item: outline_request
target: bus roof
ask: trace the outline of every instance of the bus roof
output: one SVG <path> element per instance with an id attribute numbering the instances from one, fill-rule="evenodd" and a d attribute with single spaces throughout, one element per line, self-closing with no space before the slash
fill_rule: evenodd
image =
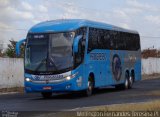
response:
<path id="1" fill-rule="evenodd" d="M 55 32 L 59 32 L 72 31 L 77 29 L 81 27 L 91 27 L 105 29 L 111 30 L 115 30 L 124 32 L 135 33 L 139 33 L 136 31 L 129 30 L 122 28 L 112 25 L 104 23 L 102 23 L 94 21 L 87 20 L 81 19 L 58 19 L 60 20 L 55 20 L 43 22 L 36 25 L 32 27 L 29 31 L 31 33 L 40 33 Z"/>

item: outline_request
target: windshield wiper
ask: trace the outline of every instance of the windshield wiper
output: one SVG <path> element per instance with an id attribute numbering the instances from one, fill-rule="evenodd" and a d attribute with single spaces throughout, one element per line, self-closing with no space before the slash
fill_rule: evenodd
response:
<path id="1" fill-rule="evenodd" d="M 47 58 L 44 58 L 36 68 L 35 71 L 38 71 L 44 63 L 46 60 L 46 64 L 47 64 Z M 51 62 L 52 66 L 56 69 L 54 70 L 58 70 L 56 65 L 55 64 L 53 57 L 52 59 L 48 59 L 49 62 Z M 48 63 L 49 64 L 51 63 Z"/>
<path id="2" fill-rule="evenodd" d="M 50 66 L 52 67 L 53 66 L 56 70 L 58 70 L 57 65 L 56 67 L 55 61 L 53 57 L 48 57 L 49 64 L 48 62 L 49 66 Z M 51 66 L 50 63 L 51 63 L 53 65 Z"/>
<path id="3" fill-rule="evenodd" d="M 44 63 L 46 61 L 47 63 L 47 58 L 44 58 L 36 68 L 35 71 L 38 71 Z"/>

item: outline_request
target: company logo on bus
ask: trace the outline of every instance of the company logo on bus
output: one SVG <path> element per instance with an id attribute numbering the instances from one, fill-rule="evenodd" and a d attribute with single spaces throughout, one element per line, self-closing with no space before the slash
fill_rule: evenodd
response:
<path id="1" fill-rule="evenodd" d="M 121 61 L 118 55 L 116 53 L 113 57 L 112 64 L 112 69 L 113 75 L 115 79 L 115 80 L 119 81 L 121 77 L 122 73 L 122 70 Z"/>
<path id="2" fill-rule="evenodd" d="M 58 80 L 63 78 L 63 75 L 32 75 L 33 79 L 38 81 L 42 81 L 46 80 L 50 81 L 51 80 Z"/>
<path id="3" fill-rule="evenodd" d="M 104 53 L 90 53 L 90 60 L 101 61 L 105 61 L 106 59 L 106 54 Z"/>

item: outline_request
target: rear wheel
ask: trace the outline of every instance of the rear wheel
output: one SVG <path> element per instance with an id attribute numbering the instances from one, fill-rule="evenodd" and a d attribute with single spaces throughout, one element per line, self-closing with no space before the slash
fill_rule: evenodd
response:
<path id="1" fill-rule="evenodd" d="M 123 85 L 123 89 L 128 89 L 129 87 L 129 79 L 127 74 L 127 78 L 126 76 L 125 81 Z"/>
<path id="2" fill-rule="evenodd" d="M 52 94 L 52 92 L 42 92 L 41 95 L 42 93 L 42 97 L 48 99 L 46 98 L 51 98 Z"/>
<path id="3" fill-rule="evenodd" d="M 114 87 L 117 89 L 123 89 L 121 90 L 129 89 L 129 84 L 130 86 L 129 79 L 129 73 L 126 72 L 125 76 L 125 80 L 123 84 L 119 84 Z"/>
<path id="4" fill-rule="evenodd" d="M 129 83 L 128 88 L 131 89 L 133 85 L 134 81 L 134 80 L 133 76 L 130 76 L 129 79 Z"/>

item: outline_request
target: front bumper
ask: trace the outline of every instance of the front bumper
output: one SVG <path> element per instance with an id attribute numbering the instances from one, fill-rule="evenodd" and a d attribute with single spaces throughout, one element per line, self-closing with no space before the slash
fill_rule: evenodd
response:
<path id="1" fill-rule="evenodd" d="M 64 92 L 77 91 L 82 90 L 85 88 L 81 85 L 82 86 L 78 86 L 75 78 L 72 79 L 68 81 L 64 81 L 59 83 L 41 83 L 29 82 L 25 82 L 25 90 L 27 93 L 36 92 Z M 44 87 L 51 87 L 51 89 L 44 89 Z"/>

